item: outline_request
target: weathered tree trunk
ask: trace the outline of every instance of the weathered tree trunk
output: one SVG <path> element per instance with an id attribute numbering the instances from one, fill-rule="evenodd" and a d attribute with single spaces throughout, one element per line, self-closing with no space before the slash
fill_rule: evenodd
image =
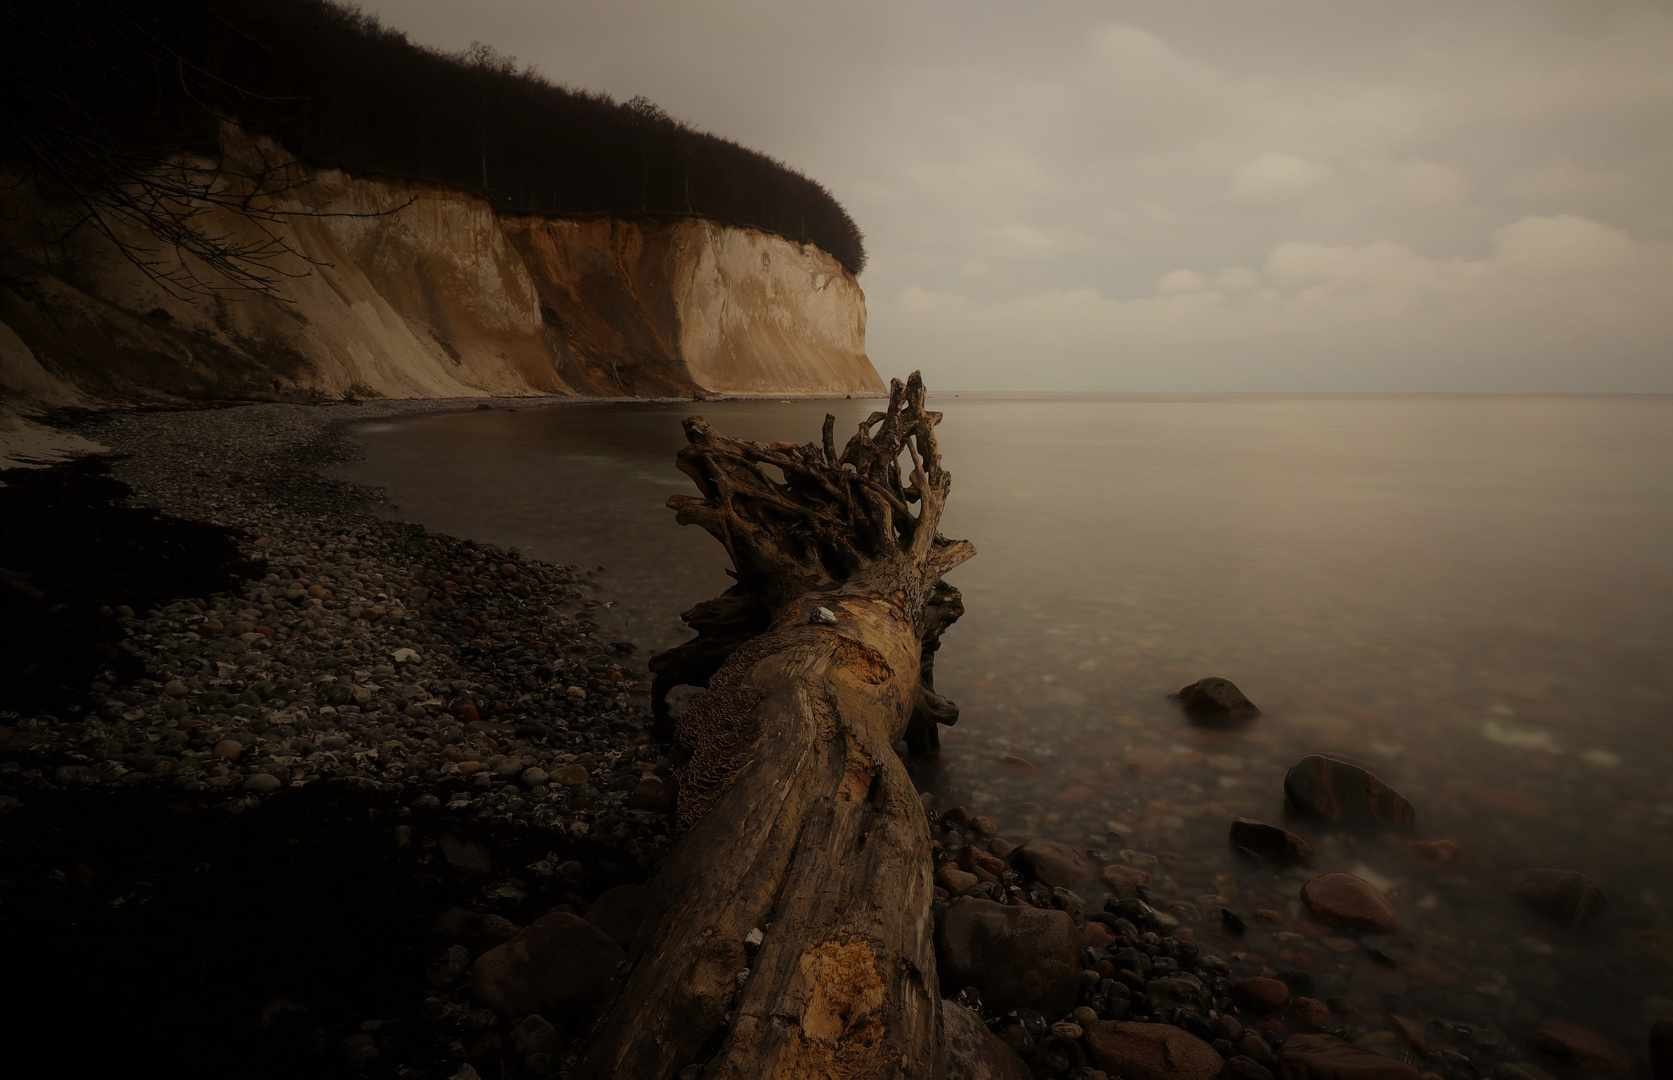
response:
<path id="1" fill-rule="evenodd" d="M 700 524 L 728 547 L 738 585 L 687 615 L 700 637 L 653 660 L 658 717 L 665 719 L 667 689 L 684 682 L 707 686 L 673 726 L 684 762 L 676 768 L 679 825 L 686 831 L 652 884 L 651 900 L 625 975 L 574 1075 L 665 1080 L 698 1063 L 705 1078 L 942 1076 L 948 1068 L 932 937 L 930 835 L 914 786 L 894 748 L 909 729 L 956 717 L 956 709 L 930 691 L 921 669 L 924 652 L 963 609 L 940 576 L 975 553 L 969 543 L 948 541 L 935 532 L 951 480 L 940 464 L 922 382 L 915 373 L 907 383 L 893 382 L 888 412 L 874 413 L 838 456 L 828 416 L 822 445 L 760 444 L 722 438 L 692 417 L 680 463 L 704 497 L 670 499 L 682 523 Z M 753 956 L 745 940 L 758 927 L 764 934 Z M 899 458 L 912 458 L 904 482 Z"/>

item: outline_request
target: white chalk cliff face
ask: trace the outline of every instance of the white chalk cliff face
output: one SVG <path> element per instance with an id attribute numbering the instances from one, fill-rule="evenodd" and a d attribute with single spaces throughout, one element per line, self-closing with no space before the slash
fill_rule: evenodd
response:
<path id="1" fill-rule="evenodd" d="M 27 187 L 0 185 L 0 238 L 5 284 L 0 286 L 0 395 L 16 408 L 168 397 L 231 397 L 316 391 L 329 396 L 438 397 L 514 394 L 689 396 L 696 393 L 875 393 L 883 387 L 865 352 L 865 304 L 859 284 L 829 254 L 767 234 L 701 220 L 552 219 L 498 214 L 474 194 L 435 185 L 353 177 L 324 170 L 273 204 L 287 215 L 275 230 L 294 253 L 275 264 L 283 273 L 272 296 L 220 293 L 190 301 L 172 296 L 106 241 L 84 230 L 73 238 L 68 262 L 52 254 L 42 222 L 49 214 Z M 205 219 L 210 229 L 251 237 L 251 222 L 217 211 Z M 260 146 L 229 131 L 228 142 L 252 153 Z"/>

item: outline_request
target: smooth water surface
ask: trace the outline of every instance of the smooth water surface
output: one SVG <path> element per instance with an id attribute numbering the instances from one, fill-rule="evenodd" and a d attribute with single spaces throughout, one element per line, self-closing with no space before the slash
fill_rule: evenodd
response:
<path id="1" fill-rule="evenodd" d="M 1575 1017 L 1638 1048 L 1646 1022 L 1673 1007 L 1673 573 L 1673 397 L 986 395 L 936 395 L 943 459 L 955 478 L 943 533 L 972 540 L 981 554 L 952 575 L 969 612 L 943 639 L 936 685 L 964 708 L 937 764 L 914 766 L 921 786 L 997 818 L 1011 837 L 1038 832 L 1087 847 L 1163 854 L 1152 880 L 1161 894 L 1199 907 L 1269 908 L 1299 923 L 1298 880 L 1242 861 L 1225 844 L 1231 815 L 1282 821 L 1282 775 L 1301 754 L 1328 752 L 1368 766 L 1417 806 L 1418 836 L 1459 839 L 1464 858 L 1435 868 L 1394 840 L 1308 833 L 1322 848 L 1309 873 L 1348 869 L 1383 887 L 1402 915 L 1401 929 L 1376 940 L 1395 968 L 1318 941 L 1311 926 L 1268 926 L 1228 941 L 1210 916 L 1196 930 L 1222 951 L 1252 952 L 1251 965 L 1313 972 L 1319 997 L 1341 993 L 1519 1036 L 1545 1015 Z M 837 413 L 839 442 L 876 401 L 570 406 L 451 415 L 366 430 L 367 457 L 350 477 L 386 487 L 401 517 L 591 570 L 622 631 L 650 650 L 682 639 L 676 613 L 726 587 L 720 546 L 698 530 L 678 528 L 662 500 L 692 487 L 673 467 L 681 416 L 698 409 L 723 433 L 762 439 L 815 440 L 826 409 Z M 1611 900 L 1606 914 L 1580 935 L 1554 930 L 1508 904 L 1498 875 L 1527 866 L 1577 870 L 1596 878 Z M 1232 678 L 1266 714 L 1235 733 L 1194 728 L 1169 705 L 1165 694 L 1205 674 Z"/>

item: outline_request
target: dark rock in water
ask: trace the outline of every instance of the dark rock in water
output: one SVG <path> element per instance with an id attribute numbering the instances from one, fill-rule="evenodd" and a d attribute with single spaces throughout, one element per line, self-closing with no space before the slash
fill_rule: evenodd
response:
<path id="1" fill-rule="evenodd" d="M 1282 1080 L 1421 1080 L 1418 1070 L 1398 1059 L 1373 1052 L 1326 1034 L 1296 1034 L 1285 1040 L 1279 1059 Z"/>
<path id="2" fill-rule="evenodd" d="M 1033 1008 L 1052 1016 L 1060 1016 L 1075 1005 L 1080 985 L 1080 933 L 1067 912 L 1003 905 L 987 900 L 960 898 L 949 906 L 937 929 L 938 960 L 944 989 L 976 986 L 988 1008 L 998 1013 L 1013 1008 Z"/>
<path id="3" fill-rule="evenodd" d="M 1649 1038 L 1649 1053 L 1651 1080 L 1673 1080 L 1673 1017 L 1658 1020 L 1652 1027 Z"/>
<path id="4" fill-rule="evenodd" d="M 617 943 L 625 952 L 631 950 L 632 944 L 643 918 L 649 891 L 645 886 L 636 884 L 623 884 L 610 889 L 600 895 L 587 912 L 585 919 Z"/>
<path id="5" fill-rule="evenodd" d="M 1097 1068 L 1127 1080 L 1216 1080 L 1224 1066 L 1222 1057 L 1208 1043 L 1176 1027 L 1164 1024 L 1111 1021 L 1100 1021 L 1086 1026 L 1084 1036 Z"/>
<path id="6" fill-rule="evenodd" d="M 1149 871 L 1120 864 L 1112 864 L 1103 868 L 1099 875 L 1099 881 L 1116 896 L 1126 898 L 1136 896 L 1138 887 L 1149 884 L 1150 876 Z"/>
<path id="7" fill-rule="evenodd" d="M 1030 841 L 1013 853 L 1012 861 L 1049 887 L 1072 889 L 1088 886 L 1096 880 L 1098 873 L 1096 865 L 1069 845 L 1056 841 L 1037 839 Z"/>
<path id="8" fill-rule="evenodd" d="M 616 966 L 626 958 L 621 948 L 602 931 L 577 916 L 562 912 L 542 917 L 529 925 L 518 937 L 483 954 L 472 967 L 469 984 L 477 1002 L 515 1020 L 535 1013 L 561 1021 L 575 1018 L 601 999 Z"/>
<path id="9" fill-rule="evenodd" d="M 1290 988 L 1278 979 L 1266 977 L 1253 977 L 1239 981 L 1232 986 L 1233 998 L 1244 1006 L 1260 1013 L 1280 1012 L 1290 1001 Z"/>
<path id="10" fill-rule="evenodd" d="M 1410 829 L 1416 815 L 1410 804 L 1371 773 L 1354 765 L 1321 755 L 1308 755 L 1292 766 L 1284 781 L 1287 808 L 1298 816 L 1351 827 L 1379 827 L 1401 830 Z"/>
<path id="11" fill-rule="evenodd" d="M 1266 858 L 1285 863 L 1302 862 L 1311 858 L 1314 853 L 1312 845 L 1303 837 L 1278 827 L 1251 818 L 1237 817 L 1231 824 L 1229 835 L 1230 844 L 1246 849 Z"/>
<path id="12" fill-rule="evenodd" d="M 1363 879 L 1344 873 L 1333 873 L 1314 878 L 1303 886 L 1300 893 L 1302 902 L 1315 917 L 1333 926 L 1362 931 L 1386 931 L 1398 926 L 1398 915 L 1380 891 Z"/>
<path id="13" fill-rule="evenodd" d="M 1571 1023 L 1555 1019 L 1546 1019 L 1528 1037 L 1529 1046 L 1589 1075 L 1627 1076 L 1635 1072 L 1633 1054 L 1621 1045 Z"/>
<path id="14" fill-rule="evenodd" d="M 1239 1053 L 1252 1059 L 1270 1071 L 1276 1072 L 1278 1068 L 1277 1059 L 1268 1043 L 1256 1032 L 1250 1031 L 1237 1041 L 1236 1048 Z"/>
<path id="15" fill-rule="evenodd" d="M 1032 1080 L 1028 1067 L 1012 1048 L 985 1027 L 977 1013 L 961 1006 L 949 1004 L 943 1006 L 942 1017 L 947 1080 Z"/>
<path id="16" fill-rule="evenodd" d="M 1273 1080 L 1272 1072 L 1252 1058 L 1241 1054 L 1236 1054 L 1226 1060 L 1221 1073 L 1221 1080 Z"/>
<path id="17" fill-rule="evenodd" d="M 1169 695 L 1170 700 L 1176 702 L 1191 719 L 1209 723 L 1237 723 L 1255 719 L 1261 715 L 1260 710 L 1229 680 L 1217 677 L 1206 677 Z"/>
<path id="18" fill-rule="evenodd" d="M 1507 877 L 1512 897 L 1526 907 L 1565 927 L 1577 929 L 1606 905 L 1605 896 L 1591 880 L 1575 872 L 1546 869 L 1530 869 L 1512 873 Z"/>

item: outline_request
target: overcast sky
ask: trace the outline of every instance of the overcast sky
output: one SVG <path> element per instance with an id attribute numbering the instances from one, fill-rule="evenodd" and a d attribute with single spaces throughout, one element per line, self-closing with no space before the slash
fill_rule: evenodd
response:
<path id="1" fill-rule="evenodd" d="M 570 86 L 650 98 L 677 117 L 770 154 L 822 181 L 848 208 L 868 237 L 869 354 L 885 377 L 921 366 L 933 386 L 948 389 L 1673 391 L 1673 3 L 1626 0 L 1375 0 L 1207 0 L 982 2 L 702 0 L 371 0 L 364 6 L 421 42 L 453 50 L 480 38 Z"/>

